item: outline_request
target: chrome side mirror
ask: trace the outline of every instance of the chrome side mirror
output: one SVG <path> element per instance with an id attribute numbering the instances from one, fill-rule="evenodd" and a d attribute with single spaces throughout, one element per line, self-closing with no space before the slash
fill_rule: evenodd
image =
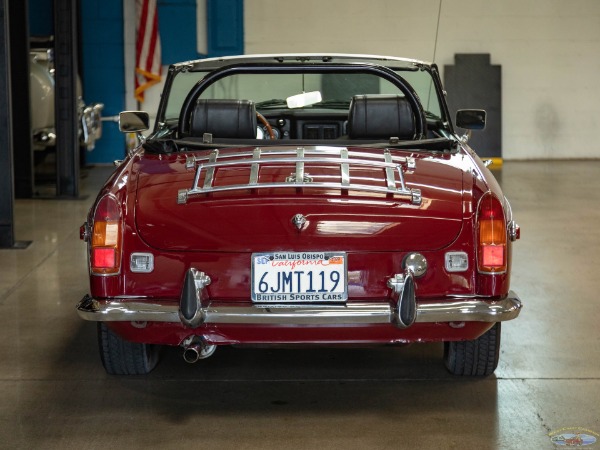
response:
<path id="1" fill-rule="evenodd" d="M 470 130 L 484 130 L 486 123 L 486 110 L 466 109 L 456 111 L 456 126 L 462 128 Z"/>
<path id="2" fill-rule="evenodd" d="M 138 133 L 149 129 L 149 113 L 142 111 L 124 111 L 119 114 L 119 130 L 126 133 L 133 132 Z"/>
<path id="3" fill-rule="evenodd" d="M 465 134 L 460 137 L 461 143 L 466 144 L 469 140 L 471 136 L 472 130 L 484 130 L 486 123 L 486 110 L 466 109 L 456 111 L 456 126 L 468 130 Z"/>
<path id="4" fill-rule="evenodd" d="M 137 145 L 128 146 L 128 154 L 133 154 L 134 148 L 145 142 L 146 138 L 141 132 L 145 131 L 149 129 L 149 113 L 142 111 L 124 111 L 119 114 L 119 131 L 126 133 L 135 133 L 139 144 Z"/>

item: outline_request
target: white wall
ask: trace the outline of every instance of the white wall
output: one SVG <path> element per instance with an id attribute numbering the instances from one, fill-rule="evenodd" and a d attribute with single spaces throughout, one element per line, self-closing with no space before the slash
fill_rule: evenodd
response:
<path id="1" fill-rule="evenodd" d="M 600 158 L 600 147 L 596 135 L 600 129 L 600 0 L 284 0 L 245 0 L 245 53 L 296 52 L 338 52 L 365 53 L 403 56 L 435 62 L 443 69 L 444 64 L 454 64 L 454 53 L 491 53 L 492 64 L 502 65 L 503 89 L 503 154 L 505 159 L 578 158 Z"/>

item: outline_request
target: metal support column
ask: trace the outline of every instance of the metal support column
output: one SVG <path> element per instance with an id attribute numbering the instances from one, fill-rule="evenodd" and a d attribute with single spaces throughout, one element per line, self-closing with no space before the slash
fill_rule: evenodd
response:
<path id="1" fill-rule="evenodd" d="M 10 42 L 10 62 L 11 89 L 15 94 L 11 105 L 12 117 L 12 131 L 14 150 L 14 192 L 16 198 L 32 198 L 34 190 L 34 168 L 31 129 L 29 80 L 30 76 L 29 57 L 28 0 L 23 0 L 9 1 L 8 6 Z"/>
<path id="2" fill-rule="evenodd" d="M 0 117 L 0 248 L 12 248 L 14 244 L 14 235 L 13 222 L 14 210 L 13 171 L 12 152 L 13 154 L 11 115 L 10 63 L 9 25 L 8 8 L 8 0 L 0 0 Z"/>
<path id="3" fill-rule="evenodd" d="M 77 93 L 77 31 L 78 27 L 77 0 L 54 0 L 55 45 L 55 81 L 56 85 L 55 98 L 55 116 L 57 141 L 56 145 L 57 181 L 57 197 L 79 197 L 79 174 L 80 160 L 78 136 Z"/>

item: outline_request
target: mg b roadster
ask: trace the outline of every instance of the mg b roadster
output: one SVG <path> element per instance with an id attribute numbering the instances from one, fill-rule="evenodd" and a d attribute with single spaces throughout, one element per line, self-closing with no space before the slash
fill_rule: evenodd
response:
<path id="1" fill-rule="evenodd" d="M 188 363 L 209 357 L 219 345 L 351 345 L 443 342 L 445 367 L 455 375 L 487 376 L 498 366 L 502 322 L 518 317 L 522 301 L 509 289 L 512 245 L 520 234 L 509 204 L 490 171 L 455 128 L 482 129 L 485 124 L 485 110 L 460 110 L 451 120 L 436 65 L 419 61 L 379 56 L 297 54 L 213 58 L 171 65 L 152 132 L 123 160 L 101 190 L 80 232 L 89 252 L 90 292 L 76 306 L 81 318 L 97 322 L 101 361 L 109 374 L 146 374 L 156 367 L 160 346 L 180 346 Z M 125 133 L 149 130 L 149 115 L 138 110 L 121 113 L 120 127 Z"/>

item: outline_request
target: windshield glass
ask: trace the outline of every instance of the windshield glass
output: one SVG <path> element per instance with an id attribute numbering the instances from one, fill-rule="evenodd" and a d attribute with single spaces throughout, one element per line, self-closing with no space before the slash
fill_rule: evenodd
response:
<path id="1" fill-rule="evenodd" d="M 274 73 L 265 74 L 235 73 L 217 80 L 200 94 L 200 99 L 243 99 L 255 101 L 258 110 L 271 108 L 285 109 L 290 107 L 287 99 L 298 94 L 320 92 L 320 101 L 307 104 L 301 108 L 332 110 L 347 110 L 353 96 L 363 94 L 391 94 L 404 95 L 396 85 L 374 73 Z M 402 70 L 398 72 L 416 91 L 429 118 L 441 118 L 441 109 L 430 73 L 423 70 Z M 193 86 L 206 76 L 208 72 L 181 72 L 175 76 L 167 101 L 165 113 L 165 120 L 178 118 L 184 101 Z"/>

